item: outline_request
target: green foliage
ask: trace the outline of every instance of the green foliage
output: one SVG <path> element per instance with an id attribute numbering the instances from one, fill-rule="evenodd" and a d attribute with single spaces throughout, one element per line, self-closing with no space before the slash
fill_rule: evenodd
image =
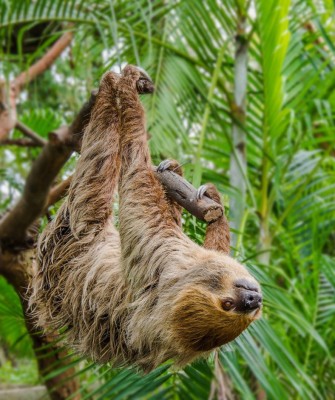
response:
<path id="1" fill-rule="evenodd" d="M 9 360 L 3 365 L 2 365 L 0 369 L 0 383 L 8 385 L 35 385 L 38 381 L 38 373 L 36 363 L 36 361 L 32 359 L 26 359 L 24 360 L 20 359 L 20 363 L 15 367 Z"/>
<path id="2" fill-rule="evenodd" d="M 166 364 L 144 377 L 131 370 L 97 366 L 78 360 L 84 398 L 119 399 L 201 399 L 218 397 L 218 388 L 225 386 L 244 399 L 255 399 L 260 386 L 270 399 L 329 399 L 334 397 L 335 254 L 334 250 L 335 204 L 334 120 L 335 110 L 335 56 L 334 3 L 330 1 L 296 0 L 219 1 L 215 0 L 131 1 L 36 0 L 10 0 L 0 4 L 0 41 L 4 51 L 1 72 L 7 78 L 32 64 L 63 31 L 70 29 L 76 34 L 73 44 L 48 72 L 29 85 L 20 104 L 20 118 L 44 138 L 49 130 L 69 121 L 106 69 L 117 69 L 126 62 L 139 64 L 148 70 L 156 84 L 155 95 L 144 98 L 148 114 L 148 127 L 151 137 L 150 144 L 154 162 L 171 156 L 184 164 L 186 177 L 192 182 L 195 168 L 198 178 L 217 184 L 227 204 L 238 188 L 230 186 L 228 173 L 231 154 L 232 98 L 234 79 L 234 40 L 237 30 L 237 15 L 245 15 L 248 27 L 249 53 L 246 131 L 247 135 L 247 202 L 244 228 L 238 253 L 262 284 L 265 299 L 263 320 L 257 322 L 234 343 L 224 348 L 207 362 L 196 363 L 178 372 Z M 29 167 L 38 152 L 34 149 L 0 148 L 1 167 L 0 206 L 2 212 L 14 202 L 22 188 Z M 4 301 L 0 301 L 1 337 L 13 346 L 24 329 L 16 319 L 12 333 L 2 332 L 8 321 L 13 321 L 1 304 L 7 304 L 10 310 L 17 301 L 1 287 Z M 196 241 L 201 243 L 205 226 L 185 214 L 184 229 Z M 75 157 L 61 171 L 66 177 L 75 166 Z M 33 27 L 41 30 L 36 42 L 31 37 Z"/>
<path id="3" fill-rule="evenodd" d="M 0 277 L 0 340 L 15 354 L 24 357 L 32 357 L 33 355 L 30 338 L 26 330 L 25 322 L 23 317 L 21 304 L 17 294 L 12 287 L 6 282 L 4 278 Z"/>

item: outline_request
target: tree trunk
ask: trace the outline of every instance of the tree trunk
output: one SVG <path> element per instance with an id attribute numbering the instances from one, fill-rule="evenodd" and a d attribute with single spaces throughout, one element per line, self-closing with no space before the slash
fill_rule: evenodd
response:
<path id="1" fill-rule="evenodd" d="M 69 398 L 75 392 L 79 390 L 79 382 L 78 378 L 72 378 L 76 371 L 73 367 L 65 368 L 71 361 L 65 351 L 61 350 L 52 344 L 57 335 L 53 335 L 45 336 L 37 329 L 29 313 L 27 289 L 33 272 L 33 268 L 35 257 L 35 250 L 30 249 L 22 252 L 16 255 L 7 251 L 3 252 L 0 258 L 0 272 L 15 289 L 20 298 L 26 326 L 33 343 L 33 348 L 37 359 L 40 376 L 44 377 L 57 367 L 63 370 L 60 374 L 44 380 L 52 400 L 64 400 Z M 81 399 L 79 394 L 72 399 L 77 400 Z"/>
<path id="2" fill-rule="evenodd" d="M 231 226 L 235 231 L 240 231 L 242 227 L 243 215 L 245 210 L 246 194 L 246 137 L 245 128 L 246 106 L 247 76 L 248 43 L 245 36 L 246 34 L 245 27 L 246 23 L 244 15 L 239 15 L 237 25 L 235 60 L 234 83 L 234 101 L 232 105 L 233 124 L 232 129 L 232 138 L 233 150 L 230 161 L 230 186 L 235 189 L 236 193 L 232 196 L 230 202 Z M 236 247 L 238 240 L 239 233 L 232 232 L 232 247 Z"/>

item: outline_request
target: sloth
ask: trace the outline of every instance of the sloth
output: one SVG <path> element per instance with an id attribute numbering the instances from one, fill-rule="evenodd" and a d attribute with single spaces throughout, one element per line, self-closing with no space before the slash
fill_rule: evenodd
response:
<path id="1" fill-rule="evenodd" d="M 262 301 L 260 286 L 245 267 L 229 256 L 229 227 L 224 216 L 208 225 L 203 248 L 194 243 L 182 232 L 180 207 L 167 198 L 161 185 L 153 173 L 147 141 L 144 110 L 138 94 L 152 93 L 155 87 L 144 70 L 128 65 L 119 75 L 109 71 L 102 79 L 92 115 L 83 137 L 82 151 L 67 197 L 55 217 L 40 235 L 38 246 L 37 269 L 32 284 L 31 306 L 38 325 L 47 330 L 60 330 L 66 342 L 79 352 L 101 363 L 111 362 L 115 366 L 137 366 L 147 373 L 168 359 L 173 359 L 177 366 L 182 366 L 200 357 L 205 357 L 214 349 L 233 340 L 261 315 Z M 119 233 L 114 227 L 111 205 L 117 184 L 119 193 Z M 205 194 L 220 203 L 219 195 L 214 185 L 204 185 L 197 190 L 198 199 Z M 158 173 L 168 168 L 181 173 L 181 169 L 176 161 L 164 161 L 158 168 Z"/>

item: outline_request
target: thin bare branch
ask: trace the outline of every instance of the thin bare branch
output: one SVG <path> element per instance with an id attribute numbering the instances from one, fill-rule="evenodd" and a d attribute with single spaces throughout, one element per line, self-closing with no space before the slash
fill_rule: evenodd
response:
<path id="1" fill-rule="evenodd" d="M 8 137 L 9 134 L 14 127 L 16 122 L 17 117 L 16 110 L 16 93 L 15 89 L 10 85 L 9 94 L 6 89 L 6 84 L 4 80 L 0 80 L 0 142 Z"/>
<path id="2" fill-rule="evenodd" d="M 19 138 L 21 139 L 5 139 L 1 141 L 0 142 L 0 146 L 9 146 L 28 147 L 41 147 L 41 145 L 32 140 L 23 138 Z"/>
<path id="3" fill-rule="evenodd" d="M 18 124 L 21 124 L 17 122 L 16 107 L 16 100 L 19 93 L 23 86 L 28 83 L 42 73 L 51 66 L 64 50 L 71 42 L 73 37 L 73 33 L 69 31 L 64 33 L 51 47 L 44 56 L 40 59 L 27 70 L 19 74 L 9 85 L 9 95 L 6 94 L 6 82 L 0 79 L 0 141 L 6 139 L 13 128 Z M 31 135 L 31 139 L 42 140 L 41 138 L 37 139 L 38 135 L 34 135 L 34 139 Z M 17 128 L 21 130 L 20 127 Z"/>
<path id="4" fill-rule="evenodd" d="M 32 139 L 35 143 L 41 145 L 39 146 L 44 146 L 47 142 L 47 141 L 40 137 L 40 136 L 27 126 L 21 122 L 19 121 L 17 121 L 15 127 L 17 129 L 21 132 L 26 136 Z"/>
<path id="5" fill-rule="evenodd" d="M 42 58 L 40 59 L 27 70 L 18 75 L 12 82 L 16 89 L 19 91 L 23 86 L 31 81 L 50 67 L 61 54 L 69 45 L 71 43 L 73 36 L 73 32 L 69 31 L 63 34 L 52 46 Z"/>
<path id="6" fill-rule="evenodd" d="M 50 190 L 46 207 L 47 208 L 53 205 L 63 198 L 66 194 L 71 183 L 72 179 L 72 175 L 68 177 L 68 178 L 61 182 Z"/>

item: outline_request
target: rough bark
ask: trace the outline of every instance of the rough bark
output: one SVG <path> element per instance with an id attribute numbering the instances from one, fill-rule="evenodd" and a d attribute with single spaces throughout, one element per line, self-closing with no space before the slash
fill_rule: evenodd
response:
<path id="1" fill-rule="evenodd" d="M 168 196 L 192 214 L 203 221 L 210 222 L 215 221 L 223 215 L 223 208 L 217 203 L 206 196 L 199 200 L 196 199 L 197 190 L 186 180 L 174 172 L 167 170 L 163 172 L 156 172 L 155 174 L 164 187 Z"/>

